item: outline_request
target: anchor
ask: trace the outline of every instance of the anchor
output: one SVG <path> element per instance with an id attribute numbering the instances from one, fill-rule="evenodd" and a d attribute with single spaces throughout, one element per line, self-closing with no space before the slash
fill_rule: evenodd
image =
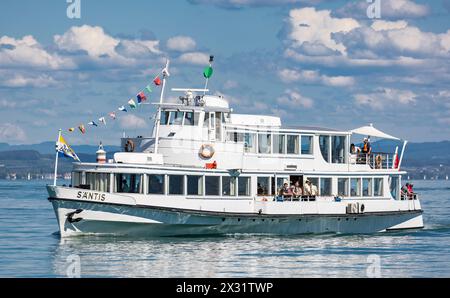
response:
<path id="1" fill-rule="evenodd" d="M 76 214 L 82 213 L 81 212 L 84 210 L 82 209 L 78 209 L 74 211 L 67 214 L 66 214 L 68 222 L 71 223 L 79 222 L 80 221 L 84 219 L 80 217 L 73 219 L 73 216 Z"/>

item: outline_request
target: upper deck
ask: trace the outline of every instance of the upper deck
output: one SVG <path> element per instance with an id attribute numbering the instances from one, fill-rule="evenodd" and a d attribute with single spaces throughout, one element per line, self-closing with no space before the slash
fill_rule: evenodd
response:
<path id="1" fill-rule="evenodd" d="M 153 136 L 148 138 L 141 137 L 137 138 L 129 137 L 121 139 L 124 152 L 127 143 L 132 143 L 132 153 L 118 155 L 118 161 L 129 163 L 145 163 L 141 156 L 133 153 L 155 153 L 155 140 L 158 141 L 158 154 L 162 155 L 161 159 L 164 164 L 174 166 L 204 167 L 211 162 L 220 169 L 236 169 L 270 171 L 310 171 L 333 172 L 371 171 L 398 172 L 399 164 L 398 148 L 393 152 L 386 153 L 374 152 L 367 154 L 355 154 L 350 152 L 352 132 L 311 126 L 282 126 L 281 118 L 274 116 L 235 114 L 223 97 L 207 95 L 194 97 L 193 92 L 187 92 L 185 97 L 180 96 L 181 103 L 168 103 L 158 104 L 158 119 L 153 130 Z"/>

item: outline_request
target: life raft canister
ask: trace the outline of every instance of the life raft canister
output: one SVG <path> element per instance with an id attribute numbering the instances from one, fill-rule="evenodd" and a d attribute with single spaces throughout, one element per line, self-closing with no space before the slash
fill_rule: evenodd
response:
<path id="1" fill-rule="evenodd" d="M 213 157 L 215 153 L 215 151 L 212 145 L 208 144 L 204 144 L 200 147 L 199 154 L 202 158 L 209 159 Z"/>
<path id="2" fill-rule="evenodd" d="M 128 139 L 124 146 L 125 152 L 133 152 L 135 148 L 135 146 L 134 142 L 130 139 Z"/>

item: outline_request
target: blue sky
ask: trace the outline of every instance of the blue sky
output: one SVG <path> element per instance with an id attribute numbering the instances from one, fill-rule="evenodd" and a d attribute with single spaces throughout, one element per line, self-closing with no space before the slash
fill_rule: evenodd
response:
<path id="1" fill-rule="evenodd" d="M 167 87 L 203 87 L 202 71 L 210 54 L 215 55 L 214 74 L 209 85 L 211 93 L 225 95 L 237 113 L 254 113 L 280 116 L 285 125 L 309 125 L 348 129 L 371 123 L 389 133 L 416 142 L 450 140 L 450 0 L 427 1 L 411 0 L 381 0 L 381 19 L 369 19 L 366 14 L 367 0 L 344 1 L 298 0 L 225 0 L 133 1 L 81 0 L 81 19 L 69 19 L 66 14 L 67 4 L 65 0 L 5 0 L 0 2 L 0 142 L 17 143 L 35 143 L 55 139 L 59 128 L 66 130 L 82 123 L 87 126 L 87 134 L 65 132 L 69 141 L 76 144 L 102 142 L 115 145 L 124 131 L 130 135 L 149 135 L 153 124 L 151 117 L 155 110 L 152 105 L 145 105 L 128 114 L 118 114 L 117 121 L 107 120 L 107 127 L 90 128 L 86 123 L 105 115 L 123 105 L 150 82 L 168 57 L 171 61 L 171 76 Z M 157 102 L 160 92 L 156 88 L 148 101 Z M 177 94 L 168 92 L 168 99 L 173 101 Z"/>

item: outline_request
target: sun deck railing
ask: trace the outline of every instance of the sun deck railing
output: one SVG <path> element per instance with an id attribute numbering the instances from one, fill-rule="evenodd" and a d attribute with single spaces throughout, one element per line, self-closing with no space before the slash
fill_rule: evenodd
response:
<path id="1" fill-rule="evenodd" d="M 351 164 L 367 164 L 373 169 L 394 169 L 398 167 L 398 160 L 397 155 L 392 153 L 378 152 L 374 152 L 369 154 L 361 153 L 353 154 L 350 160 Z"/>

